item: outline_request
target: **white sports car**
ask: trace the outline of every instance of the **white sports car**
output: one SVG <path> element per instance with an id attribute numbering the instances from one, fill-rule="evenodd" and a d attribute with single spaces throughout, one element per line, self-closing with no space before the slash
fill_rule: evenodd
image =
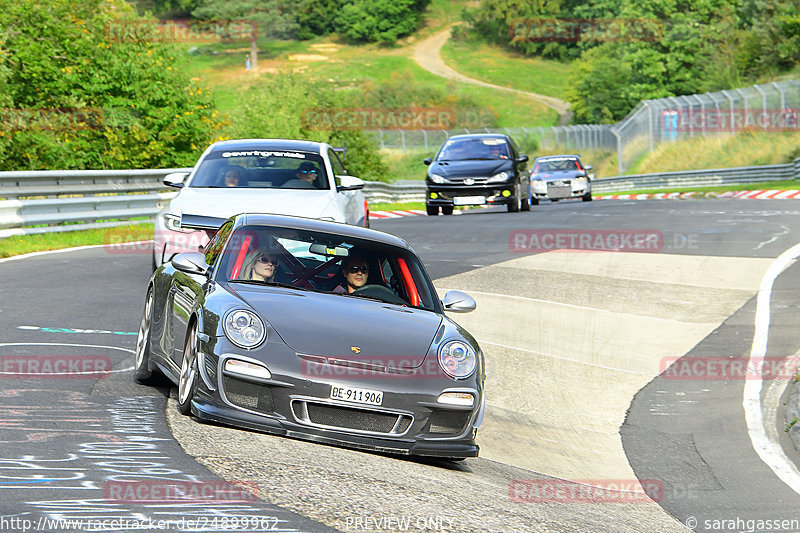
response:
<path id="1" fill-rule="evenodd" d="M 361 191 L 365 182 L 348 174 L 335 149 L 324 143 L 294 140 L 251 139 L 223 141 L 212 144 L 202 155 L 190 173 L 174 173 L 165 177 L 164 184 L 181 190 L 158 215 L 155 224 L 153 251 L 153 270 L 180 252 L 202 250 L 221 221 L 239 213 L 256 212 L 305 217 L 369 227 L 368 206 Z M 181 219 L 191 219 L 195 229 L 206 219 L 208 231 L 181 227 Z"/>

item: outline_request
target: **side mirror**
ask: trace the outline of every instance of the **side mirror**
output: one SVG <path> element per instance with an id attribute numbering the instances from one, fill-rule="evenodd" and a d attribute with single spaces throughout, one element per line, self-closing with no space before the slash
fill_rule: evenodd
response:
<path id="1" fill-rule="evenodd" d="M 189 173 L 183 172 L 178 172 L 176 173 L 171 173 L 167 175 L 163 178 L 163 183 L 168 186 L 178 188 L 184 187 L 184 182 Z"/>
<path id="2" fill-rule="evenodd" d="M 349 191 L 363 189 L 364 185 L 364 181 L 356 177 L 347 175 L 335 176 L 339 182 L 337 189 L 338 192 L 345 191 Z"/>
<path id="3" fill-rule="evenodd" d="M 587 165 L 584 167 L 586 171 L 591 170 L 593 169 L 593 166 L 591 165 Z"/>
<path id="4" fill-rule="evenodd" d="M 524 154 L 517 158 L 517 163 L 521 164 L 529 161 L 529 156 Z"/>
<path id="5" fill-rule="evenodd" d="M 476 307 L 476 301 L 470 296 L 462 291 L 452 290 L 447 292 L 441 302 L 445 311 L 464 313 L 473 311 Z"/>
<path id="6" fill-rule="evenodd" d="M 428 166 L 432 163 L 432 159 L 430 158 L 425 158 L 423 161 L 426 166 Z"/>
<path id="7" fill-rule="evenodd" d="M 176 255 L 171 261 L 173 267 L 182 272 L 190 274 L 205 275 L 208 273 L 210 266 L 206 263 L 204 254 L 197 252 L 184 252 Z"/>

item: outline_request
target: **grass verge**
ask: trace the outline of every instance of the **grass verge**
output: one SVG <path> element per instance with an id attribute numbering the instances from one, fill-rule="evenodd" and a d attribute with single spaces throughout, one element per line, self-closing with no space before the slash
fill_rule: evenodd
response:
<path id="1" fill-rule="evenodd" d="M 109 245 L 117 243 L 127 243 L 153 239 L 154 225 L 151 223 L 146 223 L 109 228 L 75 231 L 15 236 L 0 240 L 0 258 L 4 258 L 28 253 L 89 245 Z"/>
<path id="2" fill-rule="evenodd" d="M 661 189 L 641 189 L 607 192 L 596 192 L 593 196 L 610 195 L 624 195 L 670 193 L 676 192 L 681 193 L 693 192 L 702 193 L 720 193 L 732 191 L 763 190 L 800 190 L 800 180 L 793 180 L 791 181 L 762 182 L 756 183 L 731 185 L 700 187 L 685 187 Z"/>

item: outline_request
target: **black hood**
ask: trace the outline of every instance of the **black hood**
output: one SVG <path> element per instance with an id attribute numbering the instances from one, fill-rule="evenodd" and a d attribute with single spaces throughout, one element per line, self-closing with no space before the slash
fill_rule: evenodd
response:
<path id="1" fill-rule="evenodd" d="M 384 361 L 398 367 L 411 368 L 421 366 L 443 318 L 434 312 L 388 304 L 362 298 L 335 294 L 310 292 L 268 287 L 255 287 L 243 285 L 235 288 L 240 297 L 270 323 L 287 345 L 297 353 L 372 363 Z"/>
<path id="2" fill-rule="evenodd" d="M 496 159 L 489 160 L 464 160 L 436 161 L 432 162 L 429 168 L 429 174 L 436 174 L 449 179 L 470 178 L 487 178 L 504 171 L 511 173 L 513 170 L 513 164 L 512 160 Z"/>

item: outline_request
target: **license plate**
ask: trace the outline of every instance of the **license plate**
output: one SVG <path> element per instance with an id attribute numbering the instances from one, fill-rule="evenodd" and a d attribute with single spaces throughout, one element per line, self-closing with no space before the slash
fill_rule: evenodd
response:
<path id="1" fill-rule="evenodd" d="M 456 197 L 453 199 L 454 205 L 482 205 L 486 203 L 486 198 L 483 196 L 468 196 L 464 197 Z"/>
<path id="2" fill-rule="evenodd" d="M 381 406 L 384 392 L 373 390 L 336 385 L 332 385 L 330 395 L 331 399 L 356 403 Z"/>
<path id="3" fill-rule="evenodd" d="M 572 194 L 572 190 L 571 187 L 548 187 L 548 196 L 552 198 L 570 198 Z"/>

